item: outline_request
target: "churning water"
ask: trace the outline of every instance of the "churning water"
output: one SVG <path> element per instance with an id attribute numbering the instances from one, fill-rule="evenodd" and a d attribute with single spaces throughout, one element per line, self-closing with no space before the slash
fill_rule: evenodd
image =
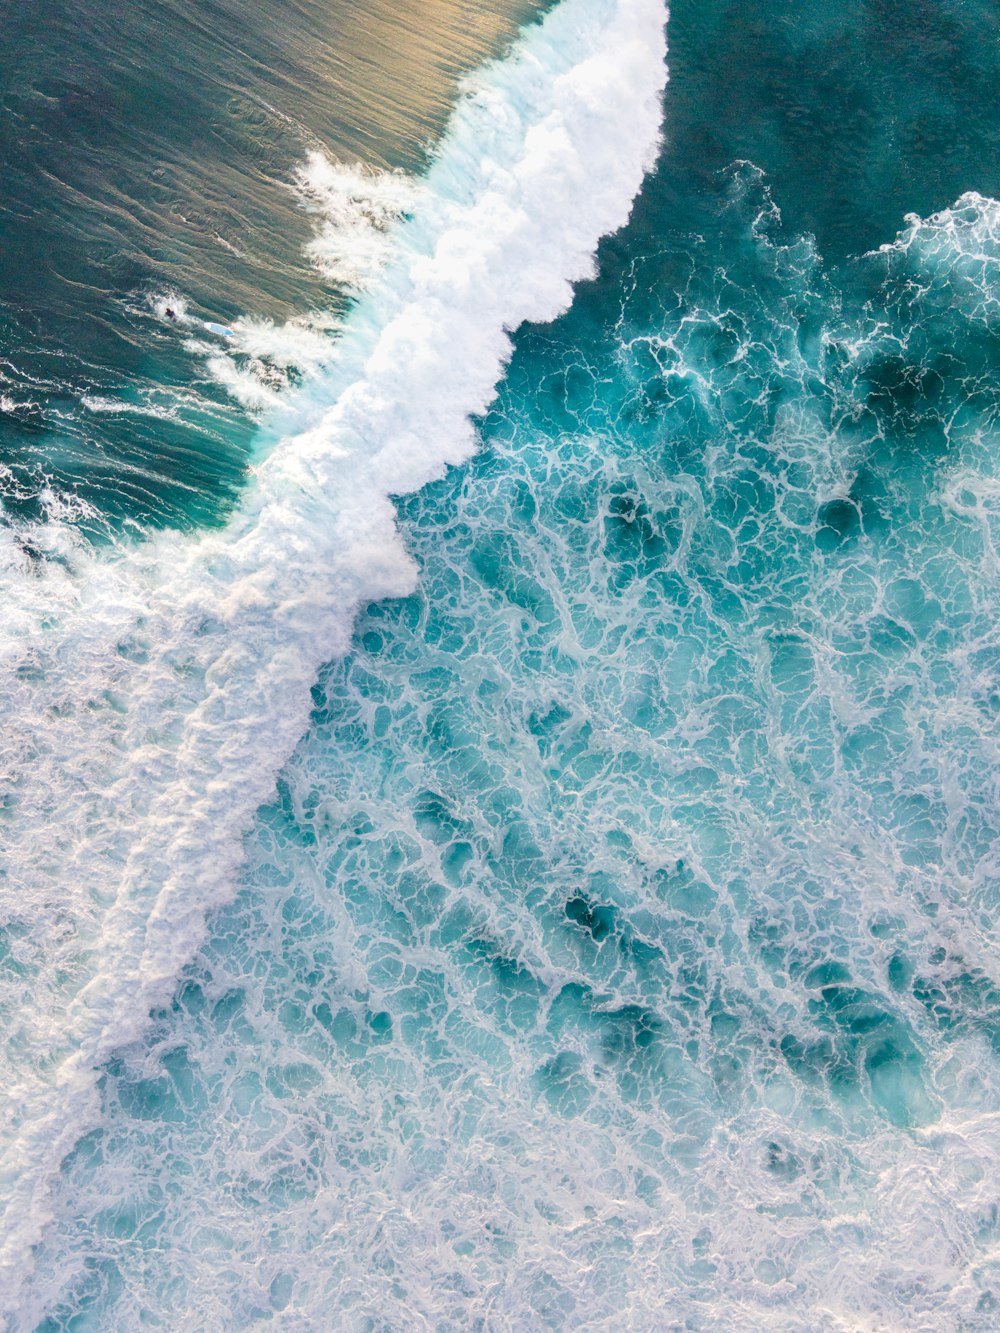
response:
<path id="1" fill-rule="evenodd" d="M 11 445 L 4 554 L 6 807 L 3 948 L 3 1293 L 11 1329 L 281 1329 L 992 1330 L 1000 1317 L 1000 865 L 1000 203 L 1000 156 L 990 100 L 1000 66 L 994 5 L 903 3 L 674 5 L 669 80 L 659 0 L 564 0 L 467 86 L 427 167 L 388 152 L 378 171 L 311 143 L 285 174 L 300 228 L 268 299 L 212 310 L 194 280 L 149 278 L 132 319 L 170 344 L 177 382 L 147 368 L 72 411 L 74 463 L 38 392 L 39 437 Z M 124 432 L 118 454 L 87 433 L 85 413 Z M 233 341 L 215 346 L 199 320 L 235 319 Z M 334 294 L 324 302 L 296 266 L 313 262 Z M 204 461 L 189 467 L 161 407 Z M 206 414 L 229 453 L 206 449 Z"/>

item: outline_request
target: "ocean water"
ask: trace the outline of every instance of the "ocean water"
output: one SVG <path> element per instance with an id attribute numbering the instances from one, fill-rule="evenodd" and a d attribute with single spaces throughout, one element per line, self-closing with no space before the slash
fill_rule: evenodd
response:
<path id="1" fill-rule="evenodd" d="M 420 171 L 449 111 L 457 79 L 502 43 L 535 8 L 521 1 L 439 0 L 420 5 L 233 2 L 24 0 L 1 13 L 0 104 L 5 123 L 0 282 L 0 489 L 8 510 L 30 518 L 43 514 L 51 485 L 92 506 L 91 532 L 212 524 L 236 498 L 261 411 L 311 367 L 309 333 L 324 335 L 344 306 L 344 272 L 310 254 L 316 214 L 330 213 L 330 194 L 307 168 L 309 154 L 320 153 L 340 165 Z M 240 337 L 229 357 L 202 321 L 238 322 Z M 342 260 L 352 252 L 341 237 Z"/>
<path id="2" fill-rule="evenodd" d="M 5 766 L 12 776 L 4 808 L 0 1294 L 12 1330 L 888 1330 L 993 1330 L 1000 1321 L 1000 961 L 997 936 L 1000 701 L 1000 154 L 991 100 L 1000 64 L 995 4 L 675 2 L 669 16 L 656 0 L 560 0 L 507 54 L 472 76 L 432 152 L 408 159 L 385 137 L 381 157 L 304 139 L 284 167 L 289 206 L 268 214 L 274 287 L 223 307 L 151 268 L 131 297 L 136 341 L 173 337 L 156 305 L 176 291 L 187 319 L 237 319 L 233 346 L 176 350 L 176 384 L 151 356 L 120 394 L 194 394 L 230 453 L 219 464 L 201 416 L 185 426 L 212 466 L 188 472 L 157 427 L 116 437 L 142 453 L 147 503 L 89 464 L 105 447 L 77 409 L 73 473 L 59 431 L 14 437 L 4 550 Z"/>

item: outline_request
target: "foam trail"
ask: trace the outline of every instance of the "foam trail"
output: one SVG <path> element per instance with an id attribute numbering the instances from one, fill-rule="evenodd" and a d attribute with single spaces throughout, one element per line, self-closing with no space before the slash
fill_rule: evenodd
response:
<path id="1" fill-rule="evenodd" d="M 565 0 L 500 63 L 487 68 L 468 88 L 382 277 L 351 317 L 336 365 L 302 410 L 312 416 L 310 429 L 282 443 L 258 469 L 243 507 L 222 532 L 186 541 L 168 535 L 104 558 L 88 553 L 59 522 L 5 532 L 0 564 L 11 621 L 1 647 L 10 664 L 7 715 L 25 722 L 5 735 L 4 769 L 12 774 L 4 839 L 12 883 L 6 944 L 19 961 L 0 992 L 0 1007 L 12 1029 L 2 1074 L 9 1096 L 0 1169 L 8 1202 L 0 1226 L 0 1293 L 18 1327 L 27 1316 L 23 1292 L 30 1251 L 46 1225 L 50 1184 L 63 1156 L 96 1115 L 95 1069 L 115 1048 L 141 1035 L 150 1006 L 164 1000 L 202 936 L 205 913 L 230 896 L 246 827 L 307 722 L 312 681 L 320 664 L 346 647 L 358 603 L 411 589 L 414 566 L 397 538 L 390 496 L 418 487 L 469 455 L 476 441 L 469 417 L 487 408 L 510 349 L 509 332 L 526 320 L 550 320 L 568 306 L 573 281 L 591 273 L 598 238 L 622 225 L 656 151 L 665 78 L 665 12 L 660 0 Z"/>

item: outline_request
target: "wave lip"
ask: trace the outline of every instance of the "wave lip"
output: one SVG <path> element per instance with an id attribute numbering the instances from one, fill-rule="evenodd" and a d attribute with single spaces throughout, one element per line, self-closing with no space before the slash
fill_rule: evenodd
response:
<path id="1" fill-rule="evenodd" d="M 9 1044 L 0 1073 L 10 1096 L 0 1168 L 8 1200 L 0 1225 L 0 1297 L 19 1327 L 41 1317 L 23 1291 L 30 1254 L 48 1219 L 50 1183 L 62 1158 L 99 1113 L 94 1070 L 115 1048 L 141 1037 L 150 1007 L 165 999 L 203 935 L 205 913 L 230 897 L 242 858 L 241 837 L 308 721 L 311 683 L 323 661 L 346 648 L 358 603 L 412 589 L 415 570 L 396 533 L 390 496 L 417 488 L 469 456 L 477 441 L 470 417 L 488 407 L 521 322 L 551 320 L 570 304 L 573 282 L 592 273 L 597 242 L 623 224 L 657 149 L 665 78 L 665 9 L 660 0 L 563 0 L 510 54 L 469 82 L 406 224 L 396 225 L 387 266 L 349 318 L 335 364 L 298 404 L 307 429 L 281 442 L 258 468 L 242 507 L 223 531 L 190 539 L 167 535 L 104 557 L 86 553 L 66 531 L 55 544 L 59 560 L 40 569 L 15 552 L 0 570 L 17 610 L 5 654 L 11 658 L 9 714 L 27 723 L 6 741 L 13 777 L 5 853 L 18 892 L 22 990 L 0 991 L 0 1011 L 18 1019 L 18 1041 Z"/>

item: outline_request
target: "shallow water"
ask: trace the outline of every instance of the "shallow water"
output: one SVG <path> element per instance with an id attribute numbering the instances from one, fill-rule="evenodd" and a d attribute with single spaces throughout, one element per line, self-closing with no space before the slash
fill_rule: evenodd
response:
<path id="1" fill-rule="evenodd" d="M 50 709 L 38 734 L 74 759 L 45 806 L 21 790 L 11 808 L 12 847 L 72 808 L 73 858 L 54 849 L 8 937 L 7 1012 L 29 1013 L 33 984 L 69 1016 L 66 1037 L 25 1021 L 7 1055 L 26 1088 L 32 1050 L 46 1050 L 30 1092 L 46 1132 L 23 1131 L 18 1189 L 42 1220 L 14 1328 L 991 1329 L 996 1323 L 999 981 L 997 953 L 998 457 L 996 368 L 1000 337 L 1000 168 L 987 94 L 998 68 L 995 6 L 674 5 L 658 165 L 566 313 L 566 281 L 637 185 L 657 87 L 656 6 L 573 3 L 486 80 L 449 129 L 427 185 L 389 224 L 385 275 L 359 297 L 331 361 L 318 357 L 258 429 L 259 481 L 220 536 L 167 560 L 155 542 L 114 562 L 59 547 L 35 614 L 57 601 L 60 628 L 37 636 L 23 707 Z M 489 401 L 510 328 L 529 315 L 498 393 Z M 82 595 L 101 615 L 86 637 L 74 616 Z M 31 952 L 43 941 L 65 961 L 57 976 Z M 71 1115 L 52 1110 L 48 1087 L 66 1089 Z M 384 494 L 399 495 L 397 547 Z M 52 771 L 25 748 L 26 775 Z"/>

